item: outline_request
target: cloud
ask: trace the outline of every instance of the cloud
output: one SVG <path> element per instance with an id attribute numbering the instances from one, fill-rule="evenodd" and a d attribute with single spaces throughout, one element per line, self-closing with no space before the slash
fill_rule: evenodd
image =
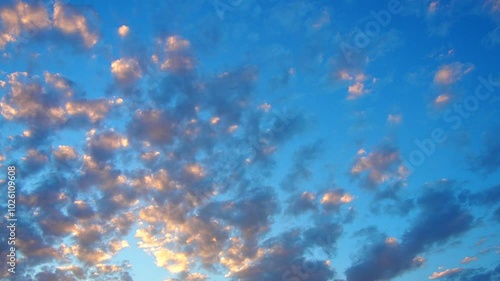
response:
<path id="1" fill-rule="evenodd" d="M 189 41 L 184 39 L 179 36 L 177 36 L 173 35 L 175 36 L 170 36 L 166 39 L 165 43 L 167 52 L 168 51 L 176 51 L 185 50 L 189 48 L 190 47 L 190 43 Z"/>
<path id="2" fill-rule="evenodd" d="M 444 242 L 453 237 L 463 233 L 472 227 L 473 217 L 449 187 L 439 182 L 429 186 L 417 200 L 417 206 L 421 211 L 410 227 L 406 230 L 399 243 L 387 243 L 387 239 L 375 239 L 372 245 L 366 247 L 360 254 L 357 261 L 346 270 L 347 281 L 356 281 L 386 279 L 391 279 L 404 273 L 422 266 L 424 260 L 419 256 L 435 244 Z"/>
<path id="3" fill-rule="evenodd" d="M 453 269 L 447 269 L 444 271 L 439 272 L 435 272 L 428 278 L 431 279 L 431 280 L 444 278 L 444 277 L 456 274 L 464 269 L 460 268 L 455 268 Z"/>
<path id="4" fill-rule="evenodd" d="M 370 92 L 370 91 L 365 88 L 366 81 L 368 78 L 365 74 L 361 73 L 354 76 L 354 78 L 347 74 L 343 72 L 341 72 L 341 78 L 344 80 L 352 80 L 354 79 L 354 84 L 351 84 L 348 88 L 348 94 L 347 99 L 349 100 L 353 100 L 358 98 Z"/>
<path id="5" fill-rule="evenodd" d="M 399 151 L 394 147 L 385 144 L 377 147 L 367 155 L 364 153 L 356 157 L 354 162 L 351 166 L 350 171 L 352 178 L 357 179 L 361 177 L 363 186 L 369 188 L 374 188 L 390 180 L 403 181 L 405 180 L 405 171 Z"/>
<path id="6" fill-rule="evenodd" d="M 452 97 L 448 94 L 440 94 L 435 98 L 434 103 L 437 106 L 442 106 L 450 102 L 451 98 Z"/>
<path id="7" fill-rule="evenodd" d="M 192 273 L 190 274 L 189 274 L 186 280 L 189 281 L 204 281 L 208 279 L 208 276 L 204 274 L 198 273 Z"/>
<path id="8" fill-rule="evenodd" d="M 97 100 L 82 100 L 70 101 L 65 104 L 65 108 L 68 115 L 83 116 L 87 117 L 90 122 L 94 123 L 99 121 L 103 119 L 110 110 L 110 102 L 103 99 Z"/>
<path id="9" fill-rule="evenodd" d="M 128 126 L 128 135 L 131 140 L 147 141 L 154 145 L 158 145 L 170 143 L 174 138 L 176 122 L 174 118 L 168 115 L 165 111 L 156 110 L 137 110 L 134 115 L 133 119 Z"/>
<path id="10" fill-rule="evenodd" d="M 89 18 L 82 11 L 78 11 L 77 7 L 62 3 L 59 1 L 54 1 L 53 10 L 53 14 L 49 16 L 49 10 L 40 2 L 35 3 L 16 1 L 15 5 L 0 8 L 0 20 L 3 27 L 0 31 L 0 49 L 4 49 L 8 43 L 18 43 L 23 44 L 27 41 L 36 38 L 52 38 L 56 30 L 66 35 L 74 36 L 83 42 L 85 47 L 90 48 L 94 46 L 98 41 L 99 37 L 97 32 L 90 25 Z"/>
<path id="11" fill-rule="evenodd" d="M 113 152 L 119 149 L 128 147 L 129 143 L 127 138 L 113 131 L 105 131 L 101 133 L 93 134 L 88 139 L 88 146 L 91 156 L 95 159 L 99 161 L 110 159 L 113 155 Z"/>
<path id="12" fill-rule="evenodd" d="M 73 147 L 69 146 L 60 145 L 57 149 L 53 151 L 53 155 L 59 160 L 72 160 L 77 158 L 78 157 L 78 153 L 76 151 Z"/>
<path id="13" fill-rule="evenodd" d="M 76 99 L 74 94 L 76 86 L 71 80 L 59 74 L 52 74 L 44 71 L 43 81 L 40 76 L 29 74 L 25 72 L 15 72 L 7 75 L 8 81 L 6 92 L 0 100 L 0 113 L 5 120 L 16 122 L 26 126 L 22 136 L 16 136 L 15 146 L 19 147 L 26 146 L 36 146 L 48 141 L 53 133 L 66 128 L 83 128 L 92 123 L 96 123 L 104 119 L 115 105 L 119 105 L 119 100 L 114 101 L 103 99 L 89 100 L 80 95 Z"/>
<path id="14" fill-rule="evenodd" d="M 51 86 L 58 90 L 62 91 L 68 97 L 73 95 L 72 87 L 74 83 L 70 80 L 62 76 L 61 74 L 57 73 L 53 74 L 45 70 L 44 74 L 44 78 L 46 83 Z"/>
<path id="15" fill-rule="evenodd" d="M 497 267 L 491 269 L 481 268 L 472 268 L 464 269 L 451 275 L 445 276 L 444 279 L 446 281 L 484 281 L 497 280 L 500 276 L 500 265 L 495 266 Z"/>
<path id="16" fill-rule="evenodd" d="M 34 172 L 39 170 L 45 166 L 49 159 L 48 156 L 44 153 L 35 149 L 29 149 L 27 152 L 26 156 L 21 158 L 22 159 L 24 163 L 26 168 Z"/>
<path id="17" fill-rule="evenodd" d="M 95 211 L 93 209 L 88 203 L 81 200 L 75 200 L 73 203 L 68 206 L 68 214 L 79 219 L 86 219 L 90 218 L 95 215 Z"/>
<path id="18" fill-rule="evenodd" d="M 428 9 L 428 13 L 432 13 L 436 12 L 436 10 L 439 4 L 439 1 L 434 1 L 430 3 Z"/>
<path id="19" fill-rule="evenodd" d="M 175 273 L 179 273 L 188 269 L 189 263 L 188 258 L 185 254 L 181 253 L 175 253 L 167 249 L 161 248 L 154 252 L 156 260 L 156 264 L 160 267 L 164 267 L 170 272 Z"/>
<path id="20" fill-rule="evenodd" d="M 335 272 L 327 261 L 315 260 L 309 260 L 304 258 L 305 250 L 305 245 L 300 238 L 300 232 L 296 230 L 292 230 L 277 237 L 271 238 L 263 242 L 256 255 L 246 260 L 242 259 L 243 263 L 236 263 L 242 266 L 236 267 L 225 277 L 234 278 L 244 281 L 257 280 L 267 281 L 278 280 L 292 280 L 300 276 L 304 279 L 323 281 L 329 280 L 335 276 Z M 229 265 L 232 260 L 228 258 L 225 262 Z"/>
<path id="21" fill-rule="evenodd" d="M 166 190 L 175 188 L 175 184 L 171 180 L 165 169 L 161 169 L 155 173 L 147 174 L 142 177 L 137 179 L 132 182 L 132 185 L 138 188 L 144 188 L 146 189 L 151 188 L 159 190 Z"/>
<path id="22" fill-rule="evenodd" d="M 191 45 L 189 41 L 177 35 L 172 35 L 174 36 L 169 36 L 163 40 L 160 41 L 160 52 L 154 55 L 157 59 L 160 64 L 160 70 L 167 71 L 178 74 L 189 72 L 194 69 L 195 63 L 193 58 L 190 54 L 190 45 Z"/>
<path id="23" fill-rule="evenodd" d="M 329 211 L 338 211 L 341 205 L 350 203 L 354 198 L 353 196 L 345 192 L 341 189 L 333 189 L 323 193 L 323 194 L 320 200 L 320 202 L 322 205 L 324 210 Z"/>
<path id="24" fill-rule="evenodd" d="M 492 129 L 485 132 L 483 136 L 482 144 L 482 148 L 480 152 L 475 154 L 469 155 L 466 159 L 470 167 L 474 170 L 483 172 L 487 174 L 490 174 L 498 170 L 500 166 L 500 141 L 495 136 L 495 129 Z"/>
<path id="25" fill-rule="evenodd" d="M 0 18 L 3 28 L 0 32 L 0 49 L 3 49 L 8 43 L 23 40 L 23 36 L 30 36 L 42 30 L 50 28 L 51 24 L 47 10 L 41 5 L 32 5 L 19 1 L 12 7 L 8 7 L 0 8 Z"/>
<path id="26" fill-rule="evenodd" d="M 91 31 L 88 20 L 84 15 L 78 12 L 72 7 L 61 3 L 57 1 L 54 5 L 53 19 L 54 27 L 62 31 L 63 33 L 68 34 L 76 35 L 81 37 L 86 47 L 90 48 L 94 46 L 98 41 L 99 36 L 95 31 Z"/>
<path id="27" fill-rule="evenodd" d="M 496 27 L 496 28 L 487 34 L 481 41 L 482 45 L 488 48 L 492 48 L 500 44 L 500 27 Z M 499 4 L 499 8 L 500 6 L 500 2 Z"/>
<path id="28" fill-rule="evenodd" d="M 370 208 L 375 214 L 379 214 L 383 212 L 387 214 L 406 215 L 415 208 L 413 198 L 406 198 L 402 196 L 402 192 L 406 186 L 406 182 L 400 181 L 393 184 L 387 186 L 383 189 L 376 190 L 375 196 L 371 204 Z"/>
<path id="29" fill-rule="evenodd" d="M 461 260 L 461 264 L 462 263 L 464 264 L 469 263 L 473 261 L 477 260 L 477 257 L 467 257 L 469 256 L 465 257 L 465 258 Z"/>
<path id="30" fill-rule="evenodd" d="M 334 255 L 337 248 L 337 242 L 344 233 L 344 229 L 342 225 L 337 223 L 328 222 L 327 220 L 323 221 L 320 220 L 312 227 L 306 230 L 303 234 L 304 243 L 310 247 L 310 248 L 317 247 L 321 248 L 328 256 Z"/>
<path id="31" fill-rule="evenodd" d="M 48 126 L 60 125 L 66 121 L 65 113 L 64 109 L 59 102 L 58 98 L 47 94 L 42 96 L 43 88 L 39 81 L 36 80 L 24 72 L 16 72 L 8 75 L 9 80 L 8 82 L 11 90 L 9 94 L 2 97 L 0 104 L 0 111 L 4 118 L 11 120 L 17 119 L 26 121 L 30 123 Z"/>
<path id="32" fill-rule="evenodd" d="M 486 6 L 490 8 L 492 12 L 493 11 L 500 11 L 500 1 L 498 0 L 488 0 L 483 4 Z"/>
<path id="33" fill-rule="evenodd" d="M 312 211 L 317 210 L 317 207 L 316 196 L 314 193 L 310 192 L 303 192 L 302 194 L 298 195 L 292 195 L 288 201 L 289 206 L 288 209 L 288 213 L 295 215 L 299 215 L 307 211 Z"/>
<path id="34" fill-rule="evenodd" d="M 127 37 L 128 33 L 129 35 L 130 29 L 128 26 L 124 25 L 123 25 L 118 28 L 118 33 L 122 38 Z"/>
<path id="35" fill-rule="evenodd" d="M 202 208 L 202 213 L 205 216 L 213 216 L 225 221 L 231 225 L 238 228 L 243 238 L 250 241 L 255 240 L 260 234 L 265 233 L 271 228 L 272 217 L 278 210 L 279 205 L 272 189 L 267 190 L 263 189 L 257 189 L 252 191 L 251 195 L 247 196 L 235 202 L 227 201 L 212 203 L 208 203 L 206 207 Z"/>
<path id="36" fill-rule="evenodd" d="M 401 124 L 403 119 L 402 114 L 389 114 L 387 118 L 387 122 L 392 125 L 399 124 Z"/>
<path id="37" fill-rule="evenodd" d="M 455 62 L 455 63 L 444 65 L 439 68 L 436 72 L 434 78 L 434 82 L 439 85 L 449 85 L 461 80 L 463 76 L 471 72 L 475 67 L 471 64 L 463 64 L 459 62 Z"/>
<path id="38" fill-rule="evenodd" d="M 138 61 L 134 58 L 123 58 L 116 60 L 111 63 L 111 72 L 114 76 L 120 83 L 124 83 L 125 85 L 129 85 L 138 80 L 142 77 L 142 71 Z"/>
<path id="39" fill-rule="evenodd" d="M 318 157 L 323 148 L 323 145 L 321 141 L 314 142 L 315 143 L 301 147 L 294 153 L 293 157 L 294 163 L 288 174 L 282 182 L 281 185 L 284 190 L 296 190 L 301 182 L 305 181 L 310 180 L 312 176 L 312 172 L 309 168 Z"/>

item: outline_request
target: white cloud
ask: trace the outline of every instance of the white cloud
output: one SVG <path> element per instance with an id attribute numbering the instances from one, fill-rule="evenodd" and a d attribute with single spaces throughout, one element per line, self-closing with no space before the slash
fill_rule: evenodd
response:
<path id="1" fill-rule="evenodd" d="M 470 73 L 475 67 L 471 64 L 464 64 L 457 62 L 450 64 L 441 66 L 435 73 L 434 82 L 440 85 L 449 85 L 454 83 L 460 80 L 466 74 Z"/>
<path id="2" fill-rule="evenodd" d="M 22 36 L 22 32 L 31 33 L 37 32 L 43 29 L 50 28 L 50 19 L 47 10 L 42 6 L 36 6 L 27 4 L 20 1 L 13 7 L 0 9 L 0 18 L 1 22 L 0 26 L 4 26 L 0 33 L 0 49 L 3 49 L 7 43 L 18 41 L 20 36 Z"/>
<path id="3" fill-rule="evenodd" d="M 70 146 L 60 145 L 57 150 L 54 151 L 53 154 L 56 158 L 61 160 L 74 159 L 78 157 L 78 154 L 74 148 Z"/>
<path id="4" fill-rule="evenodd" d="M 140 66 L 138 62 L 135 58 L 122 58 L 112 62 L 111 67 L 111 72 L 119 81 L 127 83 L 131 83 L 141 78 L 142 76 L 142 71 Z"/>
<path id="5" fill-rule="evenodd" d="M 126 37 L 129 33 L 130 29 L 128 26 L 124 25 L 123 25 L 118 28 L 118 33 L 122 38 Z"/>
<path id="6" fill-rule="evenodd" d="M 95 45 L 98 41 L 98 37 L 97 33 L 91 31 L 88 25 L 87 18 L 81 14 L 78 13 L 72 9 L 58 2 L 54 3 L 54 11 L 53 15 L 54 27 L 59 29 L 63 32 L 67 34 L 75 34 L 80 36 L 83 40 L 87 48 Z"/>

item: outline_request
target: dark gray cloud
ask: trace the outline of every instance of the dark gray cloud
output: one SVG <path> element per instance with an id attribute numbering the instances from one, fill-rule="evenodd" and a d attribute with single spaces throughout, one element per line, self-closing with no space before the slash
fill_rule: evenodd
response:
<path id="1" fill-rule="evenodd" d="M 469 164 L 472 169 L 478 171 L 483 172 L 486 174 L 491 174 L 497 171 L 500 166 L 500 142 L 496 136 L 497 130 L 493 130 L 486 132 L 483 138 L 483 149 L 478 154 L 470 156 L 467 160 Z"/>
<path id="2" fill-rule="evenodd" d="M 303 146 L 296 151 L 293 156 L 293 165 L 290 169 L 288 174 L 281 184 L 282 188 L 286 190 L 296 190 L 299 184 L 303 182 L 311 179 L 313 173 L 311 167 L 315 159 L 317 159 L 323 148 L 322 141 L 318 141 L 312 144 Z"/>
<path id="3" fill-rule="evenodd" d="M 250 266 L 239 271 L 230 277 L 242 280 L 261 280 L 265 281 L 278 280 L 298 280 L 302 279 L 322 281 L 329 280 L 335 276 L 334 270 L 324 261 L 304 258 L 305 252 L 308 245 L 301 240 L 300 230 L 295 229 L 276 237 L 265 240 L 262 245 L 269 250 L 262 255 L 258 256 Z"/>
<path id="4" fill-rule="evenodd" d="M 419 256 L 436 244 L 445 242 L 452 237 L 462 234 L 473 226 L 473 215 L 465 208 L 464 203 L 458 200 L 454 190 L 447 187 L 449 185 L 440 181 L 433 185 L 427 186 L 423 194 L 417 199 L 416 204 L 420 211 L 414 222 L 403 235 L 400 242 L 388 239 L 372 241 L 372 245 L 366 247 L 361 253 L 358 259 L 346 272 L 347 281 L 361 281 L 390 279 L 400 275 L 407 271 L 417 268 L 422 265 L 423 261 Z"/>
<path id="5" fill-rule="evenodd" d="M 294 216 L 300 215 L 308 211 L 314 211 L 318 209 L 319 203 L 316 198 L 316 194 L 311 192 L 304 192 L 301 194 L 295 194 L 290 197 L 288 201 L 289 206 L 286 213 L 296 215 Z"/>

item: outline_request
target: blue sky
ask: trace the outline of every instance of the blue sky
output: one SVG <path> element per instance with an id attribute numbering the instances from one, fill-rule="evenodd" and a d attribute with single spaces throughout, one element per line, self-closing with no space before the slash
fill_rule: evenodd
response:
<path id="1" fill-rule="evenodd" d="M 500 141 L 498 137 L 500 89 L 500 0 L 371 1 L 349 0 L 330 1 L 292 0 L 98 1 L 2 1 L 0 5 L 0 166 L 6 176 L 8 166 L 15 166 L 17 191 L 16 274 L 8 273 L 8 263 L 0 263 L 2 280 L 127 280 L 358 281 L 395 280 L 494 281 L 500 278 L 498 225 L 500 221 Z M 0 253 L 4 258 L 9 253 L 7 219 L 0 221 Z M 7 212 L 7 191 L 5 187 L 1 207 Z M 7 188 L 7 178 L 1 177 L 0 184 Z"/>

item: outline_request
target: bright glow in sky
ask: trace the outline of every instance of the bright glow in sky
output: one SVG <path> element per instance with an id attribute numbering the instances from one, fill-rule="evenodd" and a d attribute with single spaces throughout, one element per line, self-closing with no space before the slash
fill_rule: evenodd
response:
<path id="1" fill-rule="evenodd" d="M 10 251 L 7 212 L 8 166 L 16 166 L 16 274 L 8 273 L 9 263 L 0 263 L 0 280 L 138 280 L 347 281 L 406 280 L 500 281 L 500 137 L 500 0 L 375 0 L 204 0 L 182 1 L 1 0 L 0 7 L 0 213 L 0 255 L 6 260 Z"/>

